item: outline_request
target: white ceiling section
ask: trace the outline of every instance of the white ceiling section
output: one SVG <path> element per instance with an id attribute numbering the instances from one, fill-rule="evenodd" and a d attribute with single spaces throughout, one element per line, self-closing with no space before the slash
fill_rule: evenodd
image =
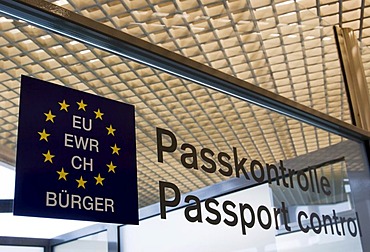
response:
<path id="1" fill-rule="evenodd" d="M 14 155 L 16 146 L 20 77 L 23 74 L 135 105 L 140 206 L 145 206 L 158 201 L 158 180 L 167 180 L 179 184 L 184 193 L 227 179 L 220 175 L 191 171 L 186 173 L 178 158 L 169 156 L 163 165 L 157 162 L 155 127 L 162 127 L 175 133 L 180 143 L 186 142 L 219 151 L 232 152 L 233 147 L 237 147 L 246 158 L 268 162 L 289 159 L 344 141 L 342 137 L 327 132 L 218 92 L 86 45 L 8 17 L 2 16 L 0 20 L 0 148 L 3 161 L 14 164 Z M 50 2 L 104 24 L 194 60 L 348 123 L 351 122 L 332 26 L 338 24 L 354 29 L 362 44 L 365 69 L 370 69 L 370 54 L 367 47 L 370 43 L 370 1 L 351 0 L 347 1 L 312 0 L 292 1 L 241 0 L 229 1 L 197 0 L 154 1 L 106 0 L 59 0 Z M 365 72 L 370 79 L 370 70 Z"/>

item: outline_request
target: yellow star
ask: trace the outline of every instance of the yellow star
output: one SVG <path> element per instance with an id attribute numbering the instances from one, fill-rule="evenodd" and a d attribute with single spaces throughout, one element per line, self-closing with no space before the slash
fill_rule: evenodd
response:
<path id="1" fill-rule="evenodd" d="M 65 100 L 62 101 L 64 102 L 58 102 L 61 107 L 60 106 L 60 110 L 66 110 L 64 111 L 68 112 L 68 108 L 70 105 L 65 102 Z"/>
<path id="2" fill-rule="evenodd" d="M 44 114 L 46 117 L 46 121 L 50 121 L 54 123 L 54 119 L 56 116 L 51 113 L 51 111 L 50 109 L 48 113 L 44 113 Z"/>
<path id="3" fill-rule="evenodd" d="M 50 151 L 48 150 L 46 154 L 43 153 L 43 154 L 45 158 L 44 162 L 50 161 L 48 162 L 53 163 L 52 160 L 53 157 L 54 159 L 55 155 L 51 155 Z"/>
<path id="4" fill-rule="evenodd" d="M 87 182 L 88 181 L 84 181 L 81 175 L 80 179 L 77 180 L 76 178 L 77 183 L 78 181 L 78 188 L 81 187 L 83 187 L 85 190 L 85 185 Z"/>
<path id="5" fill-rule="evenodd" d="M 108 135 L 110 135 L 110 134 L 114 136 L 114 131 L 115 131 L 117 130 L 113 128 L 111 124 L 108 128 L 107 126 L 106 128 L 108 131 Z"/>
<path id="6" fill-rule="evenodd" d="M 109 172 L 113 171 L 111 172 L 115 173 L 115 168 L 118 166 L 114 166 L 111 160 L 110 164 L 107 164 L 108 169 L 109 168 L 108 172 Z"/>
<path id="7" fill-rule="evenodd" d="M 117 147 L 116 143 L 113 147 L 112 145 L 111 147 L 113 151 L 112 154 L 113 154 L 117 153 L 115 154 L 119 155 L 119 152 L 118 151 L 122 148 Z"/>
<path id="8" fill-rule="evenodd" d="M 96 115 L 95 119 L 96 119 L 100 118 L 98 119 L 103 120 L 102 116 L 105 114 L 101 112 L 99 108 L 96 112 L 95 110 L 94 112 Z"/>
<path id="9" fill-rule="evenodd" d="M 82 109 L 82 110 L 86 111 L 85 107 L 88 105 L 84 103 L 82 99 L 79 103 L 78 101 L 77 103 L 79 106 L 78 110 Z"/>
<path id="10" fill-rule="evenodd" d="M 67 180 L 66 176 L 70 173 L 66 173 L 64 170 L 64 168 L 62 168 L 61 171 L 57 171 L 57 172 L 59 175 L 59 176 L 58 180 L 62 179 Z"/>
<path id="11" fill-rule="evenodd" d="M 39 138 L 40 142 L 42 140 L 44 140 L 48 142 L 47 136 L 48 138 L 50 135 L 51 134 L 47 134 L 44 128 L 42 132 L 38 132 L 39 136 L 40 134 L 40 140 Z"/>
<path id="12" fill-rule="evenodd" d="M 103 187 L 103 180 L 106 178 L 102 178 L 100 175 L 100 174 L 99 172 L 98 177 L 94 177 L 96 180 L 96 185 L 101 184 Z"/>

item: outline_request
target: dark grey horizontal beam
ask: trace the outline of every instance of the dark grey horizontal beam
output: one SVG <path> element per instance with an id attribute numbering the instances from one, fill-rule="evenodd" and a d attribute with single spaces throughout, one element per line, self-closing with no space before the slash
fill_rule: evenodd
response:
<path id="1" fill-rule="evenodd" d="M 13 200 L 11 199 L 3 199 L 1 200 L 0 201 L 0 213 L 12 213 L 13 211 Z"/>
<path id="2" fill-rule="evenodd" d="M 43 247 L 45 252 L 50 252 L 50 240 L 48 239 L 33 238 L 19 237 L 4 237 L 0 236 L 0 244 L 4 246 L 22 246 L 23 248 L 30 247 Z"/>
<path id="3" fill-rule="evenodd" d="M 175 53 L 92 20 L 42 0 L 0 0 L 0 13 L 6 14 L 26 21 L 37 26 L 74 39 L 98 48 L 160 70 L 230 95 L 265 108 L 288 116 L 317 127 L 353 140 L 363 140 L 370 139 L 370 132 L 361 129 L 283 97 L 236 78 Z"/>
<path id="4" fill-rule="evenodd" d="M 68 242 L 79 239 L 83 237 L 99 233 L 108 230 L 108 225 L 102 224 L 93 224 L 95 225 L 88 226 L 84 228 L 77 230 L 55 237 L 54 238 L 50 240 L 50 245 L 53 246 L 59 245 Z"/>

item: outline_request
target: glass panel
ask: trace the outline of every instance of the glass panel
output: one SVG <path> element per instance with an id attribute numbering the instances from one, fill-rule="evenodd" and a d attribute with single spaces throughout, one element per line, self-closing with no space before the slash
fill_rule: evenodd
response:
<path id="1" fill-rule="evenodd" d="M 261 211 L 266 214 L 266 209 L 280 209 L 280 219 L 273 214 L 280 226 L 284 209 L 281 203 L 283 199 L 288 212 L 297 214 L 288 218 L 284 225 L 296 226 L 300 211 L 308 212 L 307 218 L 301 213 L 300 219 L 309 219 L 313 212 L 328 210 L 325 215 L 331 214 L 330 209 L 338 209 L 338 217 L 346 217 L 349 229 L 345 238 L 352 239 L 354 248 L 360 248 L 358 235 L 352 238 L 350 233 L 356 225 L 359 234 L 359 224 L 353 214 L 358 211 L 364 223 L 369 223 L 368 208 L 365 204 L 369 196 L 360 193 L 369 189 L 369 175 L 360 145 L 336 135 L 215 91 L 83 44 L 65 37 L 54 34 L 17 20 L 3 17 L 0 27 L 2 34 L 0 40 L 0 65 L 3 70 L 0 74 L 0 128 L 0 157 L 10 165 L 14 165 L 14 154 L 16 147 L 20 75 L 23 74 L 115 100 L 135 105 L 136 113 L 137 155 L 139 195 L 139 205 L 143 208 L 160 202 L 159 181 L 175 184 L 182 194 L 204 192 L 203 198 L 217 197 L 218 202 L 235 201 L 235 207 L 244 207 L 245 217 L 249 208 L 246 204 L 255 210 L 262 206 Z M 247 229 L 247 219 L 242 223 L 241 212 L 236 213 L 240 223 L 230 227 L 223 223 L 213 225 L 203 219 L 198 223 L 189 223 L 182 212 L 185 208 L 168 213 L 168 220 L 161 220 L 159 216 L 142 221 L 140 227 L 123 227 L 122 246 L 138 246 L 144 250 L 174 251 L 172 245 L 188 250 L 190 246 L 214 246 L 220 249 L 231 240 L 235 239 L 235 250 L 254 251 L 259 248 L 269 251 L 297 249 L 296 238 L 306 244 L 327 246 L 310 237 L 312 229 L 301 239 L 302 231 L 286 233 L 280 229 L 275 230 L 275 222 L 266 230 L 259 226 Z M 313 166 L 318 168 L 317 175 L 329 179 L 319 182 L 334 193 L 330 197 L 302 192 L 302 188 L 296 191 L 266 182 L 267 174 L 261 182 L 259 178 L 266 164 L 280 164 L 278 160 L 283 160 L 286 166 L 296 171 Z M 330 78 L 333 89 L 321 89 L 322 78 L 317 77 L 317 89 L 319 96 L 313 98 L 307 90 L 307 80 L 289 79 L 287 92 L 291 93 L 290 86 L 305 82 L 291 96 L 299 102 L 317 104 L 320 111 L 340 112 L 336 117 L 347 121 L 347 109 L 337 71 L 333 71 Z M 59 249 L 83 248 L 92 244 L 106 244 L 106 238 L 87 242 L 83 239 L 59 246 Z M 257 76 L 264 76 L 266 63 L 262 56 L 262 63 L 253 67 Z M 287 174 L 297 190 L 297 184 L 305 175 Z M 296 62 L 293 56 L 287 64 L 299 66 L 302 56 Z M 248 189 L 228 195 L 229 191 L 240 189 L 240 183 Z M 163 242 L 164 237 L 173 237 L 173 244 Z M 257 160 L 261 165 L 255 162 L 254 178 L 251 169 L 252 160 Z M 162 143 L 158 144 L 157 132 L 162 132 Z M 163 149 L 163 161 L 159 161 L 159 148 Z M 25 225 L 15 225 L 12 219 L 5 228 Z M 176 196 L 175 191 L 170 189 L 167 197 Z M 310 226 L 315 227 L 320 218 L 315 218 Z M 264 8 L 255 1 L 250 5 L 257 5 L 257 9 Z M 60 226 L 46 219 L 49 226 Z M 335 55 L 330 46 L 328 55 Z M 161 242 L 155 246 L 148 241 Z M 313 58 L 311 63 L 312 67 L 317 64 Z M 307 222 L 302 221 L 303 229 L 307 226 Z M 210 237 L 215 238 L 215 243 L 210 243 Z M 362 225 L 364 234 L 369 231 Z M 293 199 L 284 199 L 291 194 Z M 361 191 L 357 186 L 361 180 Z M 349 189 L 354 193 L 348 197 Z M 225 216 L 232 219 L 233 214 Z M 330 163 L 334 160 L 341 160 L 335 163 Z M 222 190 L 213 190 L 214 186 Z M 34 232 L 34 227 L 27 232 Z"/>
<path id="2" fill-rule="evenodd" d="M 173 201 L 169 192 L 174 192 L 173 187 L 167 186 L 161 203 L 145 213 L 154 216 L 141 221 L 139 226 L 125 226 L 121 228 L 122 235 L 121 250 L 126 251 L 276 251 L 282 252 L 293 251 L 362 251 L 361 236 L 366 227 L 368 216 L 368 210 L 360 212 L 355 206 L 354 198 L 362 197 L 356 188 L 359 183 L 368 188 L 368 182 L 362 184 L 365 177 L 368 181 L 369 174 L 361 146 L 355 142 L 347 140 L 286 160 L 262 162 L 259 158 L 246 160 L 245 166 L 248 171 L 247 176 L 213 185 L 201 191 L 195 191 L 182 196 L 177 205 L 186 201 L 192 204 L 176 208 L 169 203 Z M 247 188 L 225 195 L 225 190 L 237 189 L 243 182 Z M 163 216 L 164 210 L 159 206 L 166 203 L 168 212 Z M 196 203 L 195 197 L 202 199 L 202 203 Z M 158 215 L 157 209 L 161 209 L 162 217 Z M 152 233 L 159 226 L 160 232 Z M 243 156 L 241 152 L 237 152 L 241 160 Z M 183 166 L 182 172 L 187 172 Z M 356 195 L 352 192 L 355 187 Z M 166 242 L 162 241 L 166 236 Z"/>
<path id="3" fill-rule="evenodd" d="M 82 238 L 53 247 L 53 251 L 56 252 L 67 252 L 71 251 L 80 252 L 90 251 L 103 252 L 108 252 L 108 243 L 107 232 L 105 231 L 99 233 L 87 236 Z"/>
<path id="4" fill-rule="evenodd" d="M 0 55 L 0 63 L 5 71 L 0 74 L 2 85 L 0 100 L 2 107 L 2 119 L 4 131 L 0 132 L 1 148 L 14 155 L 17 126 L 20 75 L 23 74 L 101 96 L 135 105 L 136 111 L 137 157 L 138 163 L 139 203 L 142 207 L 158 202 L 157 184 L 159 179 L 170 179 L 182 186 L 181 191 L 186 193 L 230 178 L 219 173 L 208 174 L 194 170 L 187 174 L 177 172 L 182 166 L 177 156 L 168 155 L 163 164 L 157 164 L 156 126 L 176 132 L 179 145 L 186 142 L 197 146 L 202 145 L 213 150 L 223 151 L 235 148 L 245 151 L 247 159 L 254 157 L 269 162 L 279 159 L 289 159 L 343 141 L 341 137 L 302 123 L 218 92 L 120 57 L 38 28 L 26 23 L 4 17 L 2 42 L 4 50 Z"/>

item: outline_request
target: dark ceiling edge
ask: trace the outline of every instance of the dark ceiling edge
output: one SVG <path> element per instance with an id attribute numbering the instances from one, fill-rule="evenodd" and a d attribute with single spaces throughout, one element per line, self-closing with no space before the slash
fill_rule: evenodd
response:
<path id="1" fill-rule="evenodd" d="M 13 211 L 13 204 L 14 200 L 12 199 L 0 199 L 0 213 L 12 213 Z"/>
<path id="2" fill-rule="evenodd" d="M 180 55 L 95 21 L 45 1 L 41 0 L 4 0 L 0 2 L 0 13 L 24 20 L 34 25 L 90 45 L 95 47 L 132 60 L 204 86 L 208 87 L 268 109 L 331 132 L 350 139 L 359 141 L 363 140 L 370 139 L 370 132 L 361 129 L 330 116 L 268 91 L 249 83 L 236 78 Z"/>

